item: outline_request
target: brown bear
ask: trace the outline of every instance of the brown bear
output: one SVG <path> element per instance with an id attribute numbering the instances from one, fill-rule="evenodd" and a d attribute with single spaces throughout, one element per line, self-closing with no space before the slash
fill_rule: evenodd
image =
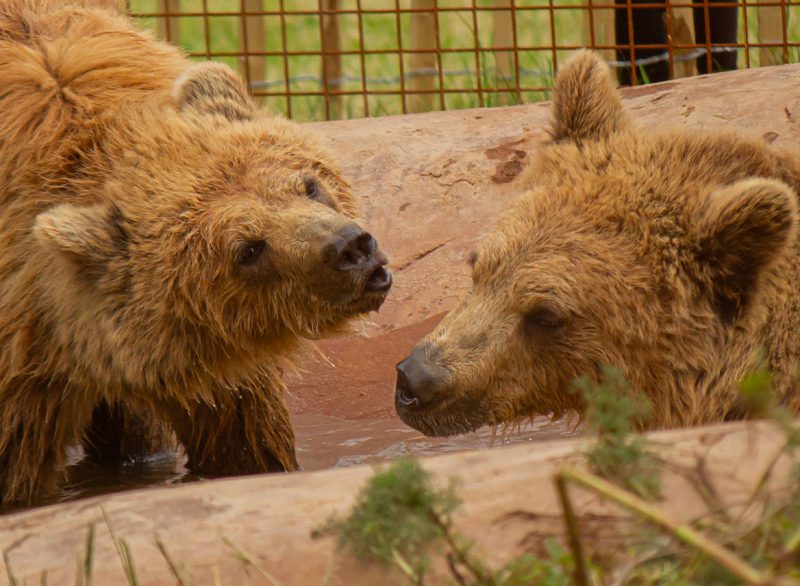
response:
<path id="1" fill-rule="evenodd" d="M 351 190 L 314 136 L 290 122 L 256 108 L 233 71 L 220 64 L 191 64 L 178 50 L 143 35 L 112 2 L 46 0 L 4 0 L 0 17 L 0 495 L 7 502 L 29 502 L 58 487 L 68 446 L 85 438 L 88 453 L 127 459 L 160 445 L 158 422 L 163 422 L 183 445 L 192 471 L 220 475 L 296 469 L 294 436 L 282 395 L 281 365 L 303 340 L 340 330 L 349 319 L 380 307 L 392 285 L 386 257 L 360 223 Z"/>
<path id="2" fill-rule="evenodd" d="M 551 138 L 522 180 L 526 190 L 505 213 L 471 258 L 473 286 L 466 298 L 398 365 L 395 401 L 398 414 L 408 424 L 429 435 L 455 434 L 538 414 L 581 413 L 585 406 L 573 383 L 578 376 L 597 376 L 602 364 L 618 366 L 635 389 L 648 398 L 653 410 L 641 427 L 658 428 L 689 426 L 744 416 L 739 389 L 743 376 L 759 367 L 771 368 L 779 401 L 796 411 L 800 409 L 800 394 L 794 387 L 800 351 L 800 246 L 797 239 L 797 195 L 800 188 L 800 156 L 730 132 L 638 131 L 629 119 L 606 66 L 590 51 L 575 55 L 558 75 L 554 90 Z"/>

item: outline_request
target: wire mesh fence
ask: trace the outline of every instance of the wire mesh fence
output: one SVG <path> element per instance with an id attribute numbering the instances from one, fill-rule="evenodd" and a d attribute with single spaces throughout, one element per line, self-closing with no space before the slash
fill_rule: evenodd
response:
<path id="1" fill-rule="evenodd" d="M 637 85 L 703 73 L 800 61 L 800 0 L 728 1 L 614 0 L 128 0 L 130 13 L 159 37 L 183 47 L 193 58 L 218 60 L 230 64 L 246 79 L 252 93 L 275 111 L 300 120 L 324 120 L 519 103 L 548 99 L 555 73 L 571 52 L 583 47 L 596 48 L 616 71 L 622 85 Z"/>

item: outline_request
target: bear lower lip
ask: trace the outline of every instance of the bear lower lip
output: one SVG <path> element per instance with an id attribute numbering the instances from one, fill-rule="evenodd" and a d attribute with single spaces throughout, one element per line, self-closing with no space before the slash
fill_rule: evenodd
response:
<path id="1" fill-rule="evenodd" d="M 356 312 L 361 312 L 378 311 L 387 298 L 389 292 L 389 288 L 378 291 L 373 291 L 365 289 L 361 297 L 352 303 L 351 306 Z"/>
<path id="2" fill-rule="evenodd" d="M 472 432 L 489 423 L 490 413 L 488 406 L 481 400 L 474 401 L 465 397 L 461 398 L 447 397 L 431 405 L 420 407 L 414 402 L 407 406 L 404 403 L 403 390 L 401 386 L 395 393 L 395 409 L 398 416 L 405 424 L 430 437 L 441 437 L 452 436 Z"/>
<path id="3" fill-rule="evenodd" d="M 396 400 L 397 404 L 403 408 L 419 407 L 419 399 L 409 393 L 405 388 L 399 387 L 396 392 Z"/>
<path id="4" fill-rule="evenodd" d="M 365 291 L 370 292 L 388 292 L 392 285 L 393 280 L 391 272 L 387 271 L 383 266 L 379 266 L 371 273 L 367 280 L 365 287 Z"/>
<path id="5" fill-rule="evenodd" d="M 488 422 L 484 418 L 479 411 L 467 411 L 461 412 L 451 408 L 445 410 L 441 409 L 429 410 L 402 407 L 396 400 L 396 413 L 405 424 L 429 437 L 444 437 L 473 432 Z"/>

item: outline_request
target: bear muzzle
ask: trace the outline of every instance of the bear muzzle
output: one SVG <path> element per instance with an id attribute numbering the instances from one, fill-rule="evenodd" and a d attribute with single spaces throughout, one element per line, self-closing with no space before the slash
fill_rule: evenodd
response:
<path id="1" fill-rule="evenodd" d="M 413 410 L 429 408 L 441 401 L 444 396 L 443 389 L 447 374 L 446 370 L 434 364 L 427 358 L 425 348 L 419 346 L 405 359 L 396 365 L 397 374 L 395 400 L 398 410 Z"/>
<path id="2" fill-rule="evenodd" d="M 379 249 L 377 241 L 371 235 L 356 224 L 348 224 L 328 239 L 322 248 L 321 255 L 323 264 L 332 271 L 338 293 L 351 299 L 351 304 L 363 311 L 377 310 L 386 298 L 392 285 L 392 274 L 385 268 L 389 259 Z"/>
<path id="3" fill-rule="evenodd" d="M 485 398 L 469 393 L 458 392 L 454 386 L 452 372 L 431 358 L 431 347 L 424 343 L 419 346 L 405 359 L 396 365 L 397 374 L 395 393 L 395 408 L 398 415 L 403 422 L 429 436 L 447 436 L 470 432 L 489 422 L 491 409 Z"/>

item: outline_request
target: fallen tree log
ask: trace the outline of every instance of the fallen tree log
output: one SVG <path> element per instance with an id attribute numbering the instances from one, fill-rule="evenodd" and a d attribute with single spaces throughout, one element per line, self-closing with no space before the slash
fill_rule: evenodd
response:
<path id="1" fill-rule="evenodd" d="M 139 585 L 176 583 L 168 563 L 178 567 L 186 583 L 199 584 L 364 585 L 404 583 L 400 576 L 385 575 L 387 570 L 337 554 L 334 537 L 315 538 L 311 535 L 333 515 L 345 515 L 372 470 L 363 466 L 346 469 L 199 482 L 181 487 L 140 490 L 46 507 L 0 518 L 0 549 L 19 584 L 39 584 L 46 573 L 46 584 L 79 584 L 89 528 L 94 527 L 92 584 L 127 584 L 119 553 L 110 534 L 126 544 Z M 561 534 L 563 525 L 552 475 L 563 465 L 577 465 L 585 439 L 548 442 L 426 458 L 422 464 L 443 484 L 450 478 L 457 478 L 462 504 L 455 524 L 476 542 L 476 547 L 490 564 L 499 565 L 524 551 L 535 550 L 542 537 Z M 658 504 L 673 518 L 682 523 L 708 512 L 709 505 L 692 486 L 693 478 L 704 478 L 719 506 L 734 509 L 746 499 L 786 440 L 779 428 L 767 422 L 749 422 L 651 434 L 650 439 L 658 455 L 670 463 L 662 477 L 664 500 Z M 621 511 L 596 496 L 573 489 L 578 514 L 602 520 L 597 531 L 607 531 Z M 773 490 L 787 482 L 788 461 L 779 461 L 769 478 Z"/>

